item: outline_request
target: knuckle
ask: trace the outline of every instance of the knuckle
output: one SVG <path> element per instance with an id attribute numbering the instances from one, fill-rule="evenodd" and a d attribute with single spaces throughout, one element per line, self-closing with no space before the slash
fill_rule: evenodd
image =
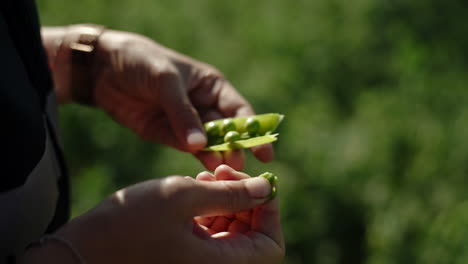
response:
<path id="1" fill-rule="evenodd" d="M 224 80 L 224 75 L 221 71 L 214 67 L 210 65 L 206 65 L 204 70 L 202 72 L 202 78 L 211 79 L 220 79 Z"/>
<path id="2" fill-rule="evenodd" d="M 222 72 L 215 68 L 211 67 L 207 72 L 206 76 L 213 78 L 224 79 L 224 76 Z"/>
<path id="3" fill-rule="evenodd" d="M 242 194 L 236 189 L 239 189 L 234 186 L 233 182 L 227 181 L 221 181 L 223 187 L 223 191 L 226 193 L 225 198 L 224 204 L 228 207 L 226 208 L 230 210 L 236 209 L 240 207 L 242 203 Z"/>
<path id="4" fill-rule="evenodd" d="M 188 197 L 192 191 L 195 184 L 193 180 L 180 176 L 169 176 L 163 180 L 161 186 L 161 190 L 165 199 L 170 200 L 180 200 L 181 198 Z"/>
<path id="5" fill-rule="evenodd" d="M 161 59 L 159 60 L 154 60 L 152 63 L 154 68 L 156 72 L 157 77 L 158 77 L 163 80 L 173 80 L 177 78 L 178 78 L 178 74 L 179 74 L 175 66 L 167 59 Z"/>
<path id="6" fill-rule="evenodd" d="M 194 107 L 188 102 L 181 102 L 174 110 L 174 115 L 180 120 L 185 120 L 189 121 L 193 120 L 197 113 Z"/>

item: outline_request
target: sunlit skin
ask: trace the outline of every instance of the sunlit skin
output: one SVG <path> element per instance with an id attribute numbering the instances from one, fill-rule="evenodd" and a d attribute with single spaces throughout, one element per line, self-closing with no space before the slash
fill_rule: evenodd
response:
<path id="1" fill-rule="evenodd" d="M 226 165 L 222 165 L 215 170 L 214 175 L 204 171 L 198 175 L 196 180 L 191 177 L 174 176 L 156 180 L 151 180 L 128 187 L 117 192 L 88 213 L 76 218 L 59 230 L 56 234 L 66 238 L 72 243 L 89 263 L 234 263 L 279 263 L 284 255 L 284 243 L 280 223 L 278 199 L 268 200 L 271 189 L 270 183 L 263 177 L 252 178 L 245 174 L 234 170 Z M 50 263 L 65 263 L 72 257 L 65 255 L 61 260 L 58 253 L 69 253 L 61 247 L 48 243 L 45 247 L 31 249 L 26 263 L 41 263 L 41 256 L 47 255 Z"/>
<path id="2" fill-rule="evenodd" d="M 270 225 L 270 232 L 273 230 L 281 230 L 279 218 L 278 198 L 275 199 L 255 208 L 218 216 L 198 216 L 194 218 L 198 225 L 206 234 L 201 233 L 205 236 L 207 234 L 213 238 L 217 238 L 241 236 L 245 236 L 247 239 L 251 239 L 253 234 L 261 230 L 267 230 Z M 197 180 L 210 182 L 217 181 L 236 181 L 250 179 L 250 175 L 234 170 L 227 166 L 219 166 L 213 174 L 209 172 L 201 172 L 196 177 Z M 272 236 L 280 248 L 284 249 L 284 241 L 281 231 Z"/>
<path id="3" fill-rule="evenodd" d="M 252 222 L 252 214 L 254 209 L 221 216 L 205 217 L 196 217 L 195 219 L 200 226 L 208 233 L 215 236 L 221 235 L 225 232 L 236 233 L 240 233 L 244 234 L 251 231 Z M 251 178 L 250 176 L 241 172 L 234 171 L 227 166 L 220 166 L 215 170 L 214 174 L 206 171 L 198 174 L 196 179 L 202 181 L 233 181 Z"/>
<path id="4" fill-rule="evenodd" d="M 111 30 L 107 30 L 100 36 L 96 52 L 95 61 L 92 65 L 95 78 L 94 97 L 96 106 L 107 112 L 114 120 L 133 131 L 143 139 L 164 144 L 195 155 L 207 169 L 212 170 L 223 163 L 239 170 L 244 167 L 244 154 L 242 150 L 226 152 L 206 152 L 200 151 L 206 144 L 206 137 L 201 123 L 222 118 L 248 116 L 255 114 L 251 106 L 224 77 L 217 69 L 212 66 L 193 59 L 162 46 L 150 39 L 136 34 Z M 271 161 L 274 157 L 273 149 L 270 143 L 252 148 L 254 155 L 263 162 Z M 73 102 L 69 85 L 57 85 L 57 93 L 61 102 Z M 43 28 L 43 35 L 46 46 L 53 46 L 51 39 L 60 34 L 60 28 Z M 60 72 L 60 65 L 55 65 L 55 71 Z M 58 79 L 57 74 L 53 74 Z"/>
<path id="5" fill-rule="evenodd" d="M 244 167 L 244 152 L 240 150 L 222 152 L 200 152 L 207 142 L 201 122 L 227 117 L 247 116 L 254 114 L 250 105 L 215 68 L 170 50 L 145 37 L 130 33 L 108 30 L 100 36 L 91 70 L 95 79 L 91 84 L 93 105 L 103 110 L 119 123 L 127 127 L 144 139 L 165 144 L 180 150 L 192 153 L 210 170 L 214 170 L 214 174 L 202 173 L 195 179 L 191 177 L 173 176 L 145 181 L 119 190 L 94 208 L 62 226 L 55 234 L 70 242 L 88 263 L 142 263 L 279 263 L 284 256 L 284 243 L 280 223 L 277 199 L 269 200 L 272 189 L 271 184 L 263 177 L 252 177 L 237 171 Z M 71 91 L 69 76 L 70 62 L 66 50 L 55 57 L 56 41 L 66 34 L 63 28 L 44 29 L 42 33 L 52 67 L 58 100 L 63 103 L 74 101 L 73 95 L 81 91 Z M 66 247 L 51 242 L 39 247 L 32 247 L 27 252 L 22 263 L 75 263 L 76 259 Z M 264 145 L 252 149 L 258 159 L 265 162 L 273 159 L 272 145 Z"/>

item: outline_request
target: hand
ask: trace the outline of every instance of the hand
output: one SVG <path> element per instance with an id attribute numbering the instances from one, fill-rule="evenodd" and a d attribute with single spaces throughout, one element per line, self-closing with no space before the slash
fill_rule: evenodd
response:
<path id="1" fill-rule="evenodd" d="M 168 49 L 143 36 L 127 33 L 108 30 L 100 38 L 96 53 L 97 59 L 95 64 L 96 82 L 94 94 L 95 103 L 120 123 L 129 128 L 146 140 L 157 142 L 171 146 L 183 151 L 194 153 L 197 158 L 203 163 L 205 167 L 211 170 L 224 163 L 240 170 L 244 165 L 244 155 L 242 150 L 223 153 L 215 152 L 200 152 L 206 143 L 206 136 L 203 130 L 202 122 L 227 117 L 233 117 L 253 115 L 254 111 L 250 105 L 216 69 L 211 66 L 192 59 Z M 274 155 L 271 143 L 251 149 L 258 159 L 265 162 L 272 160 Z"/>
<path id="2" fill-rule="evenodd" d="M 196 222 L 207 232 L 213 236 L 221 236 L 225 234 L 225 232 L 247 234 L 252 231 L 252 227 L 263 224 L 258 216 L 259 212 L 260 211 L 265 209 L 265 207 L 275 208 L 277 202 L 277 198 L 274 201 L 249 210 L 241 211 L 234 214 L 207 217 L 201 216 L 195 218 Z M 198 174 L 196 179 L 202 181 L 236 181 L 248 179 L 251 177 L 244 173 L 236 171 L 229 167 L 224 165 L 217 168 L 213 174 L 205 171 Z"/>
<path id="3" fill-rule="evenodd" d="M 265 201 L 272 188 L 265 178 L 251 178 L 247 175 L 236 171 L 227 166 L 219 166 L 215 172 L 216 176 L 205 173 L 199 175 L 197 180 L 187 177 L 174 176 L 159 180 L 152 180 L 135 185 L 117 192 L 110 198 L 86 214 L 76 218 L 58 231 L 58 235 L 70 241 L 90 264 L 95 263 L 234 263 L 279 263 L 284 255 L 284 245 L 280 223 L 277 198 L 271 201 Z M 239 223 L 235 220 L 228 225 L 212 223 L 210 229 L 199 223 L 213 216 L 219 216 L 211 219 L 220 219 L 239 212 L 251 212 L 249 223 Z M 37 260 L 40 256 L 40 252 L 35 252 L 39 255 L 29 257 Z M 194 221 L 196 215 L 198 220 Z"/>

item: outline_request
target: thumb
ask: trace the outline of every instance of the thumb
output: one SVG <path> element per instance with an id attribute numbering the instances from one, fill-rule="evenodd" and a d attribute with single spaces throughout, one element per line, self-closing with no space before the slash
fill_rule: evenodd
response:
<path id="1" fill-rule="evenodd" d="M 209 216 L 229 214 L 253 208 L 266 202 L 269 198 L 272 188 L 268 180 L 262 177 L 256 177 L 237 181 L 195 181 L 195 185 L 191 192 L 187 193 L 186 200 L 188 204 L 186 207 L 190 217 L 197 216 Z"/>
<path id="2" fill-rule="evenodd" d="M 200 118 L 196 110 L 191 103 L 179 77 L 175 74 L 162 74 L 159 76 L 161 87 L 161 101 L 168 118 L 173 131 L 175 133 L 178 142 L 177 147 L 182 150 L 190 152 L 194 152 L 199 150 L 206 145 L 207 141 Z"/>

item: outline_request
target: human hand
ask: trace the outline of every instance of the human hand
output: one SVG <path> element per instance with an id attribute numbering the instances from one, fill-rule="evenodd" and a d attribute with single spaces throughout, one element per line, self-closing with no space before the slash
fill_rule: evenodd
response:
<path id="1" fill-rule="evenodd" d="M 59 230 L 56 234 L 69 240 L 89 263 L 229 263 L 279 263 L 284 255 L 284 245 L 280 223 L 277 198 L 271 201 L 266 201 L 271 191 L 270 183 L 262 177 L 251 178 L 247 175 L 236 171 L 227 166 L 219 166 L 215 172 L 216 181 L 204 179 L 208 173 L 199 174 L 198 180 L 188 177 L 173 176 L 159 180 L 151 180 L 120 190 L 93 210 L 75 219 Z M 213 224 L 207 229 L 199 221 L 214 216 L 218 219 L 241 212 L 250 212 L 251 214 L 250 226 L 232 220 L 230 226 L 219 224 L 219 229 Z M 198 216 L 195 222 L 194 216 Z"/>
<path id="2" fill-rule="evenodd" d="M 95 104 L 103 109 L 120 123 L 129 128 L 144 139 L 168 145 L 184 151 L 193 153 L 208 169 L 212 170 L 221 164 L 227 164 L 236 169 L 241 170 L 244 165 L 244 154 L 242 150 L 238 150 L 227 152 L 205 152 L 199 151 L 206 145 L 206 137 L 201 122 L 227 117 L 249 116 L 254 114 L 252 107 L 214 67 L 187 57 L 164 47 L 145 37 L 129 33 L 108 30 L 100 37 L 96 52 L 96 60 L 93 71 L 96 77 L 94 93 Z M 266 162 L 271 161 L 274 155 L 271 144 L 266 144 L 251 149 L 259 160 Z"/>
<path id="3" fill-rule="evenodd" d="M 225 232 L 246 234 L 252 231 L 252 228 L 257 225 L 262 225 L 261 220 L 258 216 L 266 207 L 274 208 L 274 203 L 278 203 L 277 198 L 273 201 L 255 208 L 243 211 L 237 212 L 234 214 L 208 217 L 200 216 L 195 218 L 198 224 L 207 232 L 213 236 L 221 235 Z M 239 172 L 234 170 L 228 166 L 222 165 L 217 168 L 213 174 L 206 171 L 198 174 L 196 178 L 197 180 L 206 181 L 235 181 L 248 179 L 251 177 L 243 172 Z"/>

